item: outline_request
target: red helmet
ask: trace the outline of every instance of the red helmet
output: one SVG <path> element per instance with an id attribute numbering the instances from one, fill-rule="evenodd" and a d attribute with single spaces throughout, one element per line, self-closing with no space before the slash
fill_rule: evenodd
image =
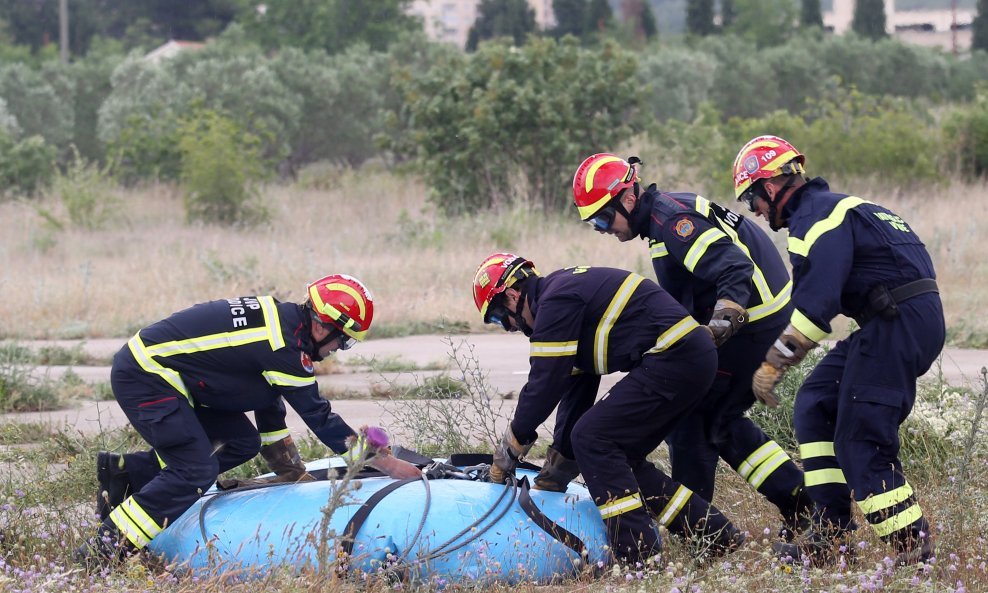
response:
<path id="1" fill-rule="evenodd" d="M 488 323 L 488 308 L 494 298 L 506 290 L 517 280 L 532 275 L 538 275 L 532 262 L 516 255 L 508 253 L 496 253 L 487 257 L 477 270 L 473 283 L 473 295 L 475 304 L 485 323 Z"/>
<path id="2" fill-rule="evenodd" d="M 365 285 L 354 277 L 342 274 L 333 274 L 311 283 L 307 289 L 308 298 L 307 303 L 316 319 L 322 323 L 334 326 L 351 338 L 360 341 L 364 339 L 372 323 L 374 310 L 372 295 Z"/>
<path id="3" fill-rule="evenodd" d="M 574 201 L 582 221 L 589 220 L 623 190 L 633 186 L 638 179 L 637 169 L 620 157 L 607 153 L 599 153 L 586 158 L 576 171 L 573 181 L 573 191 Z"/>
<path id="4" fill-rule="evenodd" d="M 754 182 L 760 179 L 767 179 L 786 174 L 804 173 L 805 157 L 787 141 L 779 137 L 770 135 L 765 135 L 754 138 L 744 145 L 735 158 L 733 169 L 736 199 L 741 200 L 742 196 L 751 186 Z"/>

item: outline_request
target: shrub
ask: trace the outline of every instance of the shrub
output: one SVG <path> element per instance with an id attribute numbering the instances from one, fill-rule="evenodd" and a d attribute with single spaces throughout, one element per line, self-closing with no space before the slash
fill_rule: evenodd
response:
<path id="1" fill-rule="evenodd" d="M 101 165 L 89 162 L 73 147 L 73 158 L 66 168 L 65 173 L 57 172 L 52 185 L 53 191 L 63 204 L 71 224 L 84 229 L 93 230 L 105 227 L 116 215 L 120 201 L 115 194 L 116 184 L 110 172 L 111 164 Z"/>
<path id="2" fill-rule="evenodd" d="M 257 203 L 259 196 L 256 183 L 262 178 L 262 167 L 259 152 L 260 140 L 254 135 L 245 131 L 231 119 L 213 110 L 201 110 L 194 117 L 186 120 L 180 129 L 179 147 L 182 157 L 182 180 L 186 188 L 185 203 L 187 220 L 223 224 L 256 224 L 264 221 L 268 215 L 263 206 Z"/>
<path id="3" fill-rule="evenodd" d="M 46 143 L 42 137 L 37 135 L 18 141 L 0 128 L 0 194 L 31 196 L 48 186 L 53 175 L 56 152 L 54 147 Z"/>
<path id="4" fill-rule="evenodd" d="M 438 206 L 447 213 L 471 212 L 479 208 L 508 206 L 517 201 L 547 210 L 560 211 L 571 204 L 566 195 L 575 166 L 589 153 L 614 144 L 629 134 L 639 100 L 637 65 L 633 55 L 613 43 L 592 51 L 580 48 L 574 38 L 568 37 L 557 43 L 550 39 L 533 39 L 518 49 L 502 41 L 485 43 L 471 56 L 447 55 L 422 73 L 408 72 L 400 82 L 409 113 L 410 131 Z"/>
<path id="5" fill-rule="evenodd" d="M 983 84 L 978 87 L 975 101 L 968 105 L 955 108 L 945 116 L 943 125 L 944 145 L 951 148 L 945 156 L 949 167 L 955 169 L 968 180 L 985 176 L 988 172 L 988 85 Z"/>

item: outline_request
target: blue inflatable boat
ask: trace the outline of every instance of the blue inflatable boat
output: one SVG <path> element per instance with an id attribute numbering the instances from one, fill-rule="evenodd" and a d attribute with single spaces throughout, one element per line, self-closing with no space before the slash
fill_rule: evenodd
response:
<path id="1" fill-rule="evenodd" d="M 356 478 L 335 496 L 342 501 L 331 514 L 323 512 L 342 482 L 329 480 L 220 492 L 211 490 L 150 543 L 149 549 L 195 575 L 224 574 L 246 578 L 264 575 L 275 569 L 311 570 L 330 569 L 353 574 L 388 574 L 416 583 L 455 584 L 531 582 L 545 584 L 575 577 L 608 561 L 607 538 L 602 519 L 586 488 L 573 482 L 563 494 L 528 489 L 535 472 L 521 469 L 516 484 L 503 485 L 469 479 L 427 478 L 398 481 L 385 477 Z M 310 473 L 338 472 L 346 463 L 338 457 L 307 463 Z"/>

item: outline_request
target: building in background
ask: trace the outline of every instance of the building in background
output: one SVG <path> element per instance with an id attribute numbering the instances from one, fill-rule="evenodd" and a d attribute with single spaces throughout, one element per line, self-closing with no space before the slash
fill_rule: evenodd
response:
<path id="1" fill-rule="evenodd" d="M 425 32 L 430 39 L 452 43 L 461 48 L 465 47 L 469 31 L 477 17 L 477 6 L 480 0 L 414 0 L 409 8 L 409 12 L 423 19 Z M 543 30 L 555 26 L 555 20 L 552 8 L 552 0 L 527 0 L 535 14 L 535 20 L 538 27 Z"/>
<path id="2" fill-rule="evenodd" d="M 972 36 L 971 25 L 976 14 L 975 10 L 971 8 L 943 9 L 939 10 L 912 10 L 896 11 L 894 0 L 884 0 L 886 19 L 886 32 L 906 42 L 931 47 L 937 47 L 956 52 L 965 52 L 969 50 Z M 855 0 L 833 0 L 833 7 L 831 11 L 823 13 L 824 27 L 836 34 L 842 34 L 851 30 L 855 5 Z"/>

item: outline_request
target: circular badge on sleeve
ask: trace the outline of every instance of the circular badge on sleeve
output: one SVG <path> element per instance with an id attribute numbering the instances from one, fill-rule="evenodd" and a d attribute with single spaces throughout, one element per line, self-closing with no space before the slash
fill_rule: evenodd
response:
<path id="1" fill-rule="evenodd" d="M 692 220 L 686 217 L 683 217 L 676 221 L 673 228 L 678 238 L 684 241 L 688 240 L 694 233 L 696 228 Z"/>
<path id="2" fill-rule="evenodd" d="M 303 352 L 301 354 L 301 364 L 304 370 L 309 373 L 314 373 L 314 366 L 312 361 L 310 357 L 307 353 Z"/>

